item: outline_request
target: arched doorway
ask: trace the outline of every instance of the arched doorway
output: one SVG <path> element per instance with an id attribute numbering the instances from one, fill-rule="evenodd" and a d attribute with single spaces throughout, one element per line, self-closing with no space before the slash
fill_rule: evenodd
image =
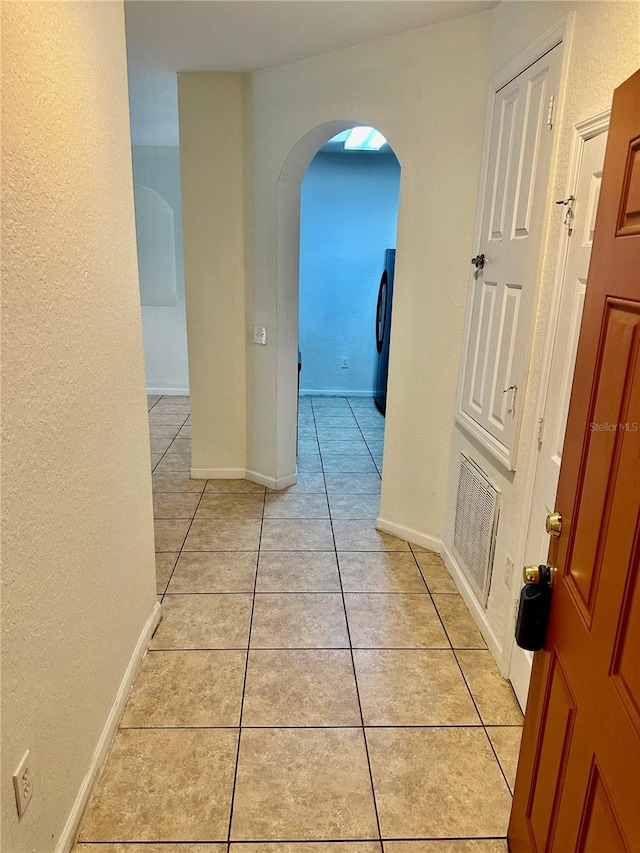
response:
<path id="1" fill-rule="evenodd" d="M 278 186 L 277 294 L 278 334 L 278 350 L 276 402 L 277 482 L 280 489 L 296 482 L 296 456 L 298 389 L 298 338 L 301 186 L 305 174 L 312 160 L 325 143 L 343 132 L 353 128 L 367 126 L 361 120 L 339 120 L 318 126 L 301 138 L 292 149 L 281 171 Z"/>

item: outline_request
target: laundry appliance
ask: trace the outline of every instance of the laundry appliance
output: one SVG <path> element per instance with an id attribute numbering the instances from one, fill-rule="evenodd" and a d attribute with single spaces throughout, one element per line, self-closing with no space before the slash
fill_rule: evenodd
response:
<path id="1" fill-rule="evenodd" d="M 386 411 L 387 381 L 388 374 L 391 319 L 395 257 L 396 249 L 385 249 L 384 266 L 379 287 L 376 314 L 376 345 L 378 354 L 377 377 L 374 400 L 377 408 L 384 415 Z"/>

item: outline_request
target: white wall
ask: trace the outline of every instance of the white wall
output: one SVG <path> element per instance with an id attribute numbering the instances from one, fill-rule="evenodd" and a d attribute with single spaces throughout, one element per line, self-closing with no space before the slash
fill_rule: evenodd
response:
<path id="1" fill-rule="evenodd" d="M 197 477 L 244 476 L 246 464 L 246 374 L 244 214 L 244 155 L 245 133 L 244 99 L 245 83 L 243 74 L 193 73 L 178 74 L 185 283 L 187 295 L 187 318 L 192 430 L 192 474 Z"/>
<path id="2" fill-rule="evenodd" d="M 175 255 L 176 305 L 142 305 L 142 315 L 147 390 L 151 393 L 189 394 L 189 385 L 182 229 L 182 216 L 180 186 L 180 151 L 178 146 L 132 145 L 134 181 L 155 191 L 167 202 L 173 213 Z"/>
<path id="3" fill-rule="evenodd" d="M 129 66 L 128 75 L 130 109 L 131 137 L 133 146 L 160 146 L 175 147 L 179 146 L 179 134 L 177 74 L 170 71 L 155 69 L 148 69 Z"/>
<path id="4" fill-rule="evenodd" d="M 134 223 L 123 10 L 122 3 L 3 3 L 3 254 L 2 559 L 2 850 L 8 853 L 49 853 L 55 849 L 82 785 L 131 658 L 156 607 L 151 491 Z M 18 823 L 11 776 L 26 749 L 30 750 L 35 789 L 31 804 Z"/>
<path id="5" fill-rule="evenodd" d="M 443 527 L 452 423 L 479 169 L 490 58 L 490 13 L 482 13 L 251 75 L 248 109 L 251 125 L 252 150 L 249 165 L 247 324 L 266 323 L 278 348 L 249 345 L 247 380 L 248 412 L 248 467 L 279 480 L 295 473 L 294 435 L 287 424 L 295 419 L 295 332 L 297 313 L 296 278 L 285 259 L 295 251 L 296 239 L 291 223 L 295 205 L 287 200 L 287 226 L 278 230 L 279 202 L 295 192 L 291 159 L 305 156 L 295 148 L 300 141 L 313 152 L 335 132 L 355 123 L 376 127 L 387 137 L 402 166 L 394 306 L 381 515 L 407 527 L 440 536 Z"/>
<path id="6" fill-rule="evenodd" d="M 573 125 L 610 108 L 614 88 L 640 66 L 640 5 L 632 3 L 504 2 L 494 10 L 491 62 L 494 74 L 528 45 L 572 10 L 575 16 L 564 104 L 561 111 L 559 147 L 549 199 L 564 198 Z M 506 472 L 492 457 L 468 437 L 462 429 L 455 425 L 449 465 L 448 503 L 445 542 L 450 549 L 460 453 L 464 451 L 477 461 L 502 492 L 502 505 L 494 564 L 494 575 L 488 603 L 487 623 L 503 652 L 502 665 L 506 672 L 511 644 L 511 606 L 520 589 L 520 572 L 524 557 L 524 534 L 526 529 L 528 484 L 534 446 L 536 403 L 545 337 L 547 328 L 561 218 L 554 205 L 550 203 L 548 239 L 545 246 L 538 307 L 515 474 Z M 514 558 L 515 566 L 512 591 L 504 583 L 506 557 Z M 540 554 L 541 562 L 547 554 Z"/>
<path id="7" fill-rule="evenodd" d="M 390 153 L 321 153 L 312 160 L 302 183 L 300 238 L 300 291 L 299 338 L 303 361 L 301 393 L 343 393 L 373 395 L 377 376 L 378 358 L 375 335 L 375 321 L 379 282 L 384 264 L 384 249 L 395 248 L 397 223 L 400 168 L 397 159 Z M 342 368 L 342 358 L 348 358 L 348 368 Z"/>
<path id="8" fill-rule="evenodd" d="M 247 369 L 247 468 L 281 484 L 295 474 L 295 402 L 298 298 L 296 265 L 298 184 L 316 150 L 334 133 L 356 123 L 375 126 L 389 139 L 403 167 L 398 226 L 396 282 L 389 385 L 381 517 L 411 538 L 435 545 L 443 538 L 450 544 L 450 524 L 460 450 L 467 450 L 482 463 L 504 494 L 496 563 L 496 581 L 490 595 L 488 624 L 502 642 L 512 598 L 503 581 L 505 556 L 518 558 L 536 392 L 557 242 L 552 231 L 545 253 L 541 294 L 516 476 L 503 473 L 454 424 L 454 406 L 466 302 L 489 77 L 569 11 L 575 10 L 575 29 L 553 189 L 554 198 L 563 194 L 572 124 L 606 108 L 614 87 L 638 66 L 638 4 L 627 3 L 505 2 L 494 10 L 252 74 L 244 106 L 246 156 L 244 193 Z M 209 122 L 210 103 L 204 91 L 191 101 L 192 133 L 199 134 L 198 122 Z M 267 325 L 270 343 L 264 347 L 251 343 L 252 324 Z M 203 279 L 216 268 L 204 243 L 198 258 Z M 194 175 L 207 166 L 208 149 L 203 146 L 193 164 Z M 226 193 L 232 179 L 220 172 L 219 192 Z M 228 387 L 242 380 L 235 374 L 222 381 Z M 238 242 L 241 232 L 224 232 Z M 236 429 L 245 427 L 237 412 Z"/>
<path id="9" fill-rule="evenodd" d="M 169 204 L 174 215 L 177 299 L 175 305 L 143 305 L 142 316 L 147 390 L 151 393 L 189 394 L 189 385 L 181 207 L 177 74 L 169 71 L 129 67 L 128 74 L 130 117 L 134 178 L 136 182 L 144 185 L 159 193 Z"/>

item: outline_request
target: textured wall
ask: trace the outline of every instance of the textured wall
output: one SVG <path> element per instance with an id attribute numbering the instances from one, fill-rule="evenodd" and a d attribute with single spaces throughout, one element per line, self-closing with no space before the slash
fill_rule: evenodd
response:
<path id="1" fill-rule="evenodd" d="M 248 322 L 258 316 L 277 333 L 281 351 L 289 345 L 296 324 L 296 280 L 278 281 L 282 240 L 292 241 L 293 218 L 278 232 L 278 194 L 284 191 L 280 176 L 300 142 L 325 123 L 343 121 L 374 126 L 387 137 L 402 167 L 381 517 L 436 536 L 442 533 L 448 478 L 448 463 L 477 189 L 490 59 L 490 13 L 481 13 L 251 75 L 249 106 L 253 145 L 249 167 L 252 176 L 249 236 Z M 278 468 L 278 434 L 285 429 L 276 398 L 295 391 L 295 381 L 283 381 L 287 368 L 279 353 L 268 347 L 248 347 L 248 467 L 276 477 L 293 473 Z M 337 130 L 329 126 L 315 149 Z M 294 420 L 295 407 L 287 406 Z"/>
<path id="2" fill-rule="evenodd" d="M 595 115 L 610 107 L 614 88 L 640 66 L 640 5 L 633 3 L 513 2 L 502 2 L 494 11 L 492 62 L 494 71 L 499 70 L 528 45 L 571 11 L 575 13 L 574 29 L 564 103 L 561 112 L 560 136 L 550 198 L 564 198 L 570 148 L 574 125 Z M 506 472 L 491 456 L 469 440 L 463 430 L 455 426 L 450 465 L 448 508 L 445 540 L 450 546 L 460 452 L 468 452 L 502 491 L 502 506 L 487 617 L 492 629 L 506 651 L 503 666 L 507 668 L 511 641 L 510 603 L 520 590 L 520 571 L 524 557 L 524 535 L 526 531 L 527 483 L 534 445 L 536 404 L 558 245 L 560 218 L 555 207 L 550 204 L 548 238 L 545 245 L 538 306 L 515 474 Z M 516 560 L 512 593 L 503 580 L 506 557 Z"/>
<path id="3" fill-rule="evenodd" d="M 180 152 L 178 146 L 143 145 L 132 145 L 134 181 L 159 193 L 171 207 L 174 217 L 177 304 L 173 306 L 142 306 L 142 319 L 145 357 L 145 371 L 147 388 L 155 393 L 166 391 L 176 393 L 188 393 L 189 385 L 183 255 L 181 198 L 180 191 Z"/>
<path id="4" fill-rule="evenodd" d="M 3 231 L 2 586 L 2 851 L 46 853 L 53 850 L 76 797 L 139 636 L 155 605 L 152 514 L 132 190 L 123 12 L 121 3 L 4 3 L 3 12 Z M 27 747 L 30 751 L 36 792 L 20 824 L 17 819 L 11 775 Z"/>
<path id="5" fill-rule="evenodd" d="M 242 477 L 246 462 L 246 397 L 245 370 L 246 360 L 244 250 L 244 79 L 242 74 L 185 73 L 178 76 L 185 285 L 187 296 L 187 321 L 190 383 L 192 399 L 192 467 L 201 471 L 239 471 Z"/>
<path id="6" fill-rule="evenodd" d="M 375 332 L 375 321 L 379 283 L 384 263 L 384 249 L 395 248 L 397 224 L 400 167 L 392 154 L 320 153 L 312 161 L 302 183 L 300 237 L 300 304 L 299 327 L 303 364 L 300 389 L 309 393 L 338 391 L 374 395 L 378 366 Z M 342 357 L 348 358 L 349 368 L 342 369 Z"/>

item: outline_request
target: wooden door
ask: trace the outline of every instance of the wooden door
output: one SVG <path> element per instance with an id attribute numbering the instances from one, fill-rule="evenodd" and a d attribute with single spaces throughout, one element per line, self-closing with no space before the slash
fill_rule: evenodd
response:
<path id="1" fill-rule="evenodd" d="M 564 219 L 566 224 L 559 227 L 570 227 L 569 242 L 549 372 L 549 378 L 537 450 L 535 483 L 525 553 L 525 563 L 539 563 L 541 556 L 547 554 L 549 547 L 549 537 L 545 529 L 545 518 L 555 507 L 570 396 L 587 280 L 601 181 L 607 135 L 604 128 L 583 141 L 580 167 L 573 191 L 575 201 L 570 212 L 563 206 L 559 218 L 559 224 Z M 509 671 L 509 678 L 522 708 L 525 708 L 530 679 L 533 654 L 518 647 L 514 642 Z"/>
<path id="2" fill-rule="evenodd" d="M 546 649 L 535 656 L 509 832 L 511 853 L 611 853 L 640 851 L 640 70 L 615 92 L 609 135 L 556 505 L 563 518 L 562 536 L 551 545 L 548 562 L 557 567 Z"/>

